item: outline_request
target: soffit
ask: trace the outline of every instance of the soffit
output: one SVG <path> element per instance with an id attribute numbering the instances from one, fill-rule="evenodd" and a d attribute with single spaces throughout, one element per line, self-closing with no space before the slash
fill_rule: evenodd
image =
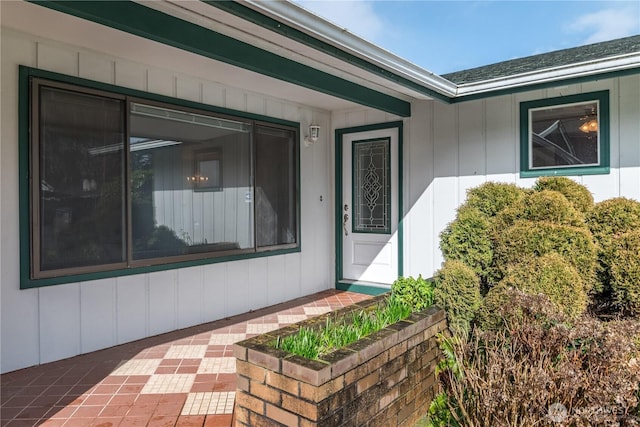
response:
<path id="1" fill-rule="evenodd" d="M 79 18 L 24 1 L 0 2 L 2 27 L 33 35 L 47 43 L 54 41 L 71 45 L 114 59 L 120 58 L 155 68 L 160 68 L 220 84 L 294 103 L 329 111 L 354 109 L 362 106 L 355 102 L 264 75 L 236 66 L 191 53 L 181 49 L 131 34 L 87 20 Z"/>
<path id="2" fill-rule="evenodd" d="M 278 33 L 202 1 L 164 0 L 133 0 L 140 4 L 236 39 L 277 55 L 386 94 L 406 100 L 417 99 L 434 99 L 420 89 L 415 90 L 395 82 L 382 76 L 374 74 L 355 65 L 310 46 Z"/>

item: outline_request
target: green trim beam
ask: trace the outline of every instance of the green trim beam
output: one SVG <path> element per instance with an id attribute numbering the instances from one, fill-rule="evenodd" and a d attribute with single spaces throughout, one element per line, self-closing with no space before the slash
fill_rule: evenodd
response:
<path id="1" fill-rule="evenodd" d="M 411 104 L 406 101 L 374 90 L 302 64 L 205 28 L 130 1 L 75 1 L 53 0 L 48 1 L 32 0 L 32 3 L 97 23 L 189 52 L 236 66 L 303 87 L 403 117 L 409 117 L 411 113 Z"/>

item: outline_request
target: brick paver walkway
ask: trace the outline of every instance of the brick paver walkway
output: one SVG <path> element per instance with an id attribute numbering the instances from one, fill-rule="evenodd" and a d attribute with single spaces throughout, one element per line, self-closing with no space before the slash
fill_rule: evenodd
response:
<path id="1" fill-rule="evenodd" d="M 235 360 L 233 356 L 233 343 L 296 322 L 367 299 L 367 295 L 329 290 L 257 311 L 186 329 L 153 337 L 60 361 L 0 375 L 0 425 L 9 427 L 20 426 L 72 427 L 79 426 L 111 427 L 160 426 L 230 426 L 236 389 Z"/>

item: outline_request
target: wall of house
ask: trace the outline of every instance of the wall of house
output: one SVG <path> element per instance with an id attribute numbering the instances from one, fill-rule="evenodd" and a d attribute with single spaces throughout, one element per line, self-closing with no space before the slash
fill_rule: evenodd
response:
<path id="1" fill-rule="evenodd" d="M 439 101 L 417 101 L 412 104 L 412 118 L 405 120 L 403 144 L 403 179 L 404 275 L 431 277 L 441 266 L 443 259 L 439 246 L 439 233 L 454 219 L 457 207 L 465 200 L 467 190 L 488 181 L 514 183 L 523 187 L 532 187 L 536 178 L 520 178 L 519 104 L 525 101 L 605 90 L 610 90 L 611 132 L 610 136 L 611 172 L 606 175 L 571 176 L 593 193 L 596 202 L 615 197 L 627 197 L 640 200 L 640 87 L 640 74 L 495 97 L 449 105 Z M 335 129 L 399 120 L 387 114 L 364 109 L 332 113 L 332 122 Z"/>
<path id="2" fill-rule="evenodd" d="M 610 137 L 611 171 L 606 175 L 590 175 L 570 177 L 586 186 L 593 194 L 596 201 L 621 196 L 640 200 L 640 75 L 629 76 L 490 98 L 450 105 L 435 101 L 415 102 L 412 107 L 412 119 L 405 130 L 404 151 L 404 180 L 405 202 L 404 211 L 405 249 L 404 274 L 431 276 L 440 267 L 443 260 L 439 246 L 439 234 L 454 217 L 456 208 L 465 200 L 467 190 L 486 181 L 511 182 L 523 187 L 531 187 L 536 179 L 522 179 L 519 175 L 520 154 L 519 117 L 519 103 L 525 101 L 603 90 L 610 90 L 611 133 Z"/>
<path id="3" fill-rule="evenodd" d="M 169 96 L 291 121 L 309 123 L 312 119 L 325 129 L 330 129 L 330 113 L 221 85 L 215 82 L 216 70 L 211 68 L 211 80 L 194 77 L 168 67 L 174 50 L 168 50 L 166 56 L 143 55 L 139 58 L 124 58 L 102 53 L 97 47 L 93 50 L 47 39 L 23 32 L 3 28 L 1 33 L 2 125 L 0 137 L 1 275 L 1 371 L 5 372 L 76 355 L 157 334 L 241 313 L 332 287 L 333 281 L 332 243 L 330 233 L 332 212 L 329 202 L 331 173 L 328 131 L 312 147 L 300 147 L 301 189 L 301 253 L 214 264 L 189 268 L 23 290 L 19 290 L 19 221 L 28 221 L 28 216 L 18 208 L 18 66 L 23 65 Z"/>

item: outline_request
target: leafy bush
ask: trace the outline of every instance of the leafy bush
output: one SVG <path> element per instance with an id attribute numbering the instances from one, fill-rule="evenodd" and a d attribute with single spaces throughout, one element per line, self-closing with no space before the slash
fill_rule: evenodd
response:
<path id="1" fill-rule="evenodd" d="M 625 198 L 613 198 L 596 204 L 588 218 L 588 225 L 599 247 L 599 266 L 598 273 L 599 281 L 603 283 L 605 292 L 610 292 L 611 272 L 612 267 L 616 260 L 612 252 L 616 241 L 621 234 L 640 229 L 640 202 Z"/>
<path id="2" fill-rule="evenodd" d="M 609 199 L 596 204 L 589 217 L 588 221 L 589 227 L 595 238 L 600 242 L 615 238 L 617 235 L 638 229 L 640 229 L 640 202 L 622 197 Z"/>
<path id="3" fill-rule="evenodd" d="M 541 293 L 547 296 L 556 308 L 571 318 L 576 318 L 584 312 L 587 306 L 587 294 L 585 290 L 584 282 L 577 270 L 563 257 L 556 253 L 549 253 L 539 257 L 529 257 L 508 268 L 505 276 L 499 284 L 515 288 L 525 293 L 534 295 Z"/>
<path id="4" fill-rule="evenodd" d="M 471 340 L 446 340 L 453 351 L 446 353 L 458 371 L 448 370 L 441 373 L 440 378 L 444 393 L 434 406 L 432 426 L 443 425 L 441 421 L 453 420 L 450 425 L 511 426 L 556 425 L 549 416 L 554 406 L 563 405 L 567 411 L 559 425 L 574 426 L 609 425 L 631 426 L 640 423 L 640 365 L 637 361 L 640 351 L 640 321 L 625 321 L 603 322 L 587 316 L 578 319 L 573 326 L 568 325 L 565 316 L 543 295 L 532 296 L 512 289 L 507 299 L 511 302 L 502 306 L 504 328 L 497 331 L 482 331 L 475 329 Z"/>
<path id="5" fill-rule="evenodd" d="M 473 270 L 462 262 L 454 260 L 449 260 L 444 265 L 436 274 L 435 279 L 436 285 L 433 293 L 434 303 L 444 309 L 447 313 L 449 328 L 456 334 L 466 335 L 470 328 L 470 323 L 473 319 L 481 304 L 480 286 L 480 282 Z"/>
<path id="6" fill-rule="evenodd" d="M 595 275 L 597 260 L 596 247 L 592 240 L 592 236 L 588 229 L 555 224 L 547 222 L 517 221 L 514 225 L 496 235 L 496 241 L 494 251 L 494 267 L 492 271 L 494 284 L 505 276 L 508 268 L 533 255 L 540 256 L 551 253 L 558 253 L 573 265 L 581 276 L 588 291 L 596 286 Z"/>
<path id="7" fill-rule="evenodd" d="M 463 262 L 474 270 L 474 272 L 482 278 L 486 278 L 488 274 L 488 270 L 492 262 L 493 254 L 491 235 L 491 226 L 488 218 L 478 209 L 467 206 L 464 206 L 459 209 L 455 220 L 449 224 L 445 230 L 440 235 L 441 240 L 440 245 L 442 252 L 447 260 L 457 260 Z"/>
<path id="8" fill-rule="evenodd" d="M 487 182 L 479 186 L 471 189 L 467 191 L 467 199 L 463 206 L 476 209 L 483 213 L 488 217 L 493 217 L 503 209 L 524 198 L 526 193 L 525 190 L 513 184 L 491 182 Z"/>
<path id="9" fill-rule="evenodd" d="M 616 260 L 611 265 L 611 296 L 612 300 L 616 306 L 620 307 L 621 311 L 628 312 L 632 315 L 636 316 L 640 316 L 640 229 L 623 234 L 618 238 L 613 241 L 611 250 L 612 260 Z"/>
<path id="10" fill-rule="evenodd" d="M 508 227 L 513 225 L 517 220 L 544 221 L 556 224 L 583 227 L 585 226 L 585 219 L 583 214 L 576 210 L 570 202 L 560 193 L 556 191 L 542 190 L 542 191 L 530 193 L 520 201 L 502 210 L 495 218 L 494 227 L 498 233 Z"/>
<path id="11" fill-rule="evenodd" d="M 586 187 L 566 177 L 539 177 L 533 187 L 535 191 L 540 191 L 549 190 L 556 191 L 564 195 L 569 202 L 580 212 L 584 214 L 588 213 L 594 206 L 593 196 Z"/>
<path id="12" fill-rule="evenodd" d="M 434 282 L 426 280 L 420 274 L 418 278 L 408 277 L 400 277 L 392 284 L 391 288 L 392 296 L 399 301 L 410 307 L 413 312 L 421 311 L 429 307 L 433 304 L 433 296 Z"/>

